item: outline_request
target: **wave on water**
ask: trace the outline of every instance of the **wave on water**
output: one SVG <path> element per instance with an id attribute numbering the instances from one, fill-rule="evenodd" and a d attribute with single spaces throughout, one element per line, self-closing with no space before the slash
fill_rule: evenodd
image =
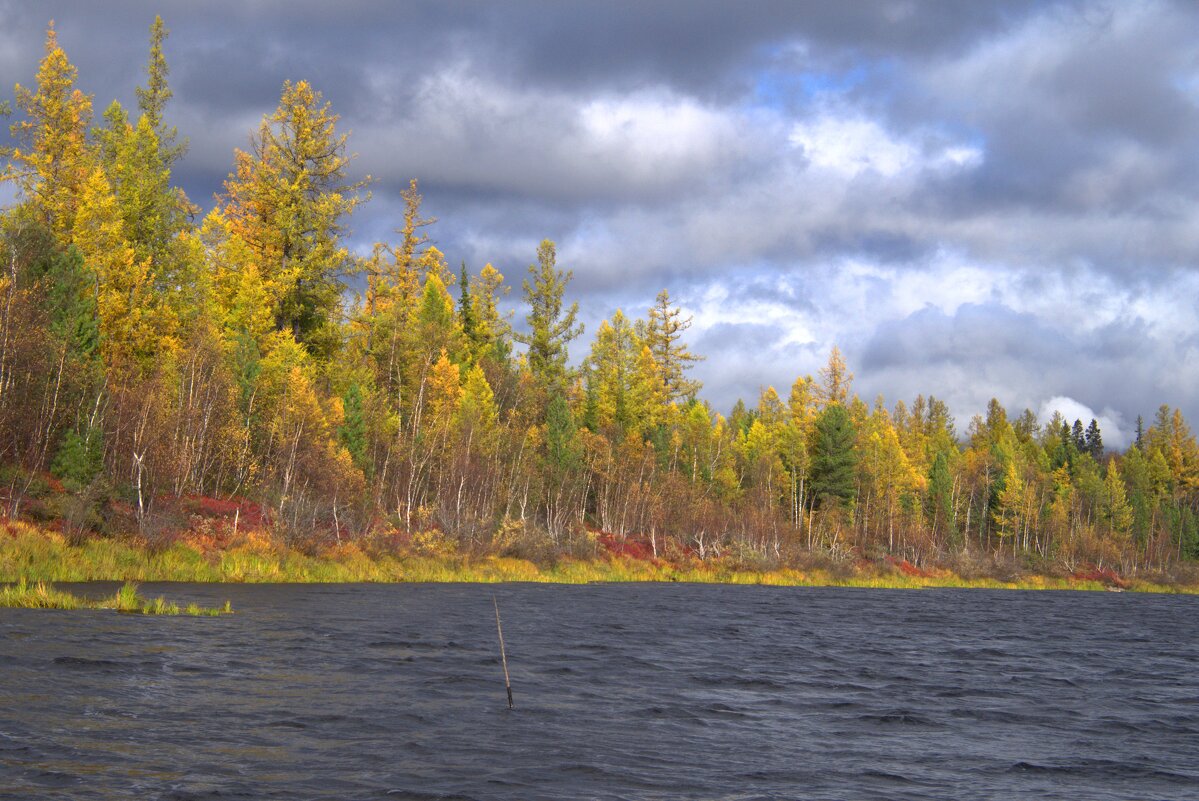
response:
<path id="1" fill-rule="evenodd" d="M 321 615 L 313 616 L 304 586 L 187 586 L 197 600 L 232 598 L 238 616 L 147 627 L 135 616 L 106 619 L 102 630 L 87 616 L 8 609 L 0 622 L 0 798 L 159 799 L 623 799 L 1053 799 L 1194 801 L 1199 783 L 1199 670 L 1199 615 L 1192 598 L 1071 593 L 1004 594 L 983 591 L 912 593 L 862 590 L 681 585 L 493 586 L 354 585 L 321 596 Z M 491 594 L 500 596 L 515 709 L 508 710 Z"/>

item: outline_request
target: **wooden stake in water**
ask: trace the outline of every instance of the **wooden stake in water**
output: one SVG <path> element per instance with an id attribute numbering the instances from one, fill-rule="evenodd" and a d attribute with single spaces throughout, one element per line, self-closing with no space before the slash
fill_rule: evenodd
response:
<path id="1" fill-rule="evenodd" d="M 493 594 L 493 603 L 495 610 L 498 637 L 501 650 L 501 655 L 509 710 L 514 708 L 512 692 L 507 664 L 506 655 L 498 606 L 498 602 Z"/>

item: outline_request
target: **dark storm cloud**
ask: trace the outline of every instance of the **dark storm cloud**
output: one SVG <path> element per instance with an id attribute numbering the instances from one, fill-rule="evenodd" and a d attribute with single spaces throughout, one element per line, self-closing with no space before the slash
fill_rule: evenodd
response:
<path id="1" fill-rule="evenodd" d="M 1190 144 L 1199 136 L 1199 110 L 1193 86 L 1187 87 L 1199 62 L 1199 19 L 1193 6 L 1146 3 L 1081 6 L 1068 11 L 1054 6 L 1025 21 L 1007 42 L 985 43 L 965 58 L 927 64 L 908 77 L 914 79 L 898 89 L 892 111 L 908 124 L 918 124 L 931 116 L 956 121 L 986 140 L 987 162 L 957 186 L 951 201 L 977 213 L 1016 206 L 1075 213 L 1139 211 L 1178 192 L 1194 200 L 1196 167 Z"/>
<path id="2" fill-rule="evenodd" d="M 854 3 L 842 8 L 825 3 L 767 2 L 750 6 L 713 2 L 662 2 L 635 11 L 618 4 L 492 3 L 366 3 L 332 4 L 260 2 L 170 3 L 153 8 L 137 3 L 54 2 L 6 5 L 5 21 L 30 80 L 47 18 L 57 18 L 62 42 L 81 69 L 82 83 L 106 104 L 110 94 L 128 102 L 144 61 L 146 31 L 154 11 L 161 11 L 173 33 L 168 45 L 179 114 L 209 124 L 213 130 L 193 131 L 196 140 L 214 133 L 240 144 L 249 131 L 226 132 L 220 124 L 259 116 L 272 107 L 283 79 L 309 78 L 333 102 L 351 128 L 381 116 L 391 124 L 402 120 L 423 80 L 449 64 L 468 60 L 499 84 L 580 92 L 622 91 L 661 84 L 693 97 L 737 97 L 754 81 L 753 70 L 780 48 L 798 43 L 814 52 L 805 57 L 811 68 L 823 69 L 821 59 L 867 52 L 881 58 L 955 50 L 1010 18 L 1018 18 L 1030 3 L 966 4 L 945 1 L 914 8 L 907 2 Z M 433 152 L 444 171 L 463 154 Z M 369 171 L 385 174 L 388 165 L 375 165 Z M 471 185 L 468 177 L 448 180 Z"/>
<path id="3" fill-rule="evenodd" d="M 589 327 L 618 307 L 639 315 L 663 286 L 691 310 L 714 318 L 693 329 L 693 346 L 710 357 L 699 369 L 718 408 L 819 367 L 833 341 L 845 346 L 864 396 L 942 393 L 967 413 L 992 394 L 1029 406 L 1059 394 L 1131 416 L 1163 399 L 1199 414 L 1199 399 L 1179 376 L 1199 367 L 1194 314 L 1186 302 L 1199 250 L 1199 7 L 1181 2 L 885 0 L 849 3 L 783 0 L 746 3 L 674 0 L 644 4 L 526 2 L 162 2 L 0 2 L 0 82 L 31 84 L 50 17 L 99 112 L 114 98 L 130 105 L 143 74 L 149 24 L 161 12 L 172 34 L 166 45 L 175 97 L 169 115 L 192 146 L 174 177 L 205 207 L 260 120 L 275 107 L 283 80 L 309 79 L 331 103 L 359 156 L 354 171 L 375 176 L 374 197 L 352 221 L 356 250 L 394 235 L 409 177 L 420 178 L 426 213 L 441 218 L 428 232 L 453 264 L 493 262 L 517 288 L 541 238 L 554 238 Z"/>

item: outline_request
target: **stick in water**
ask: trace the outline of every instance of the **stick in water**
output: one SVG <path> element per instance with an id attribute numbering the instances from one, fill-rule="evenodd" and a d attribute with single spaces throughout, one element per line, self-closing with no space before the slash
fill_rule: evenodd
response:
<path id="1" fill-rule="evenodd" d="M 503 669 L 509 710 L 514 708 L 512 691 L 509 676 L 499 611 L 498 608 L 498 602 L 493 594 L 493 603 L 495 607 L 495 612 Z"/>

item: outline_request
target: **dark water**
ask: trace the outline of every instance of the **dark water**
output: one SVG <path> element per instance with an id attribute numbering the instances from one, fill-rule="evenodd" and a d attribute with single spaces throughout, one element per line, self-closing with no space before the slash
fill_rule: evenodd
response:
<path id="1" fill-rule="evenodd" d="M 673 585 L 541 586 L 516 585 L 268 586 L 146 585 L 145 591 L 216 604 L 231 597 L 238 615 L 214 620 L 0 609 L 0 798 L 9 799 L 485 799 L 1197 799 L 1199 791 L 1199 598 L 1115 594 L 797 589 Z M 517 708 L 506 710 L 491 602 L 493 590 L 501 603 Z"/>

